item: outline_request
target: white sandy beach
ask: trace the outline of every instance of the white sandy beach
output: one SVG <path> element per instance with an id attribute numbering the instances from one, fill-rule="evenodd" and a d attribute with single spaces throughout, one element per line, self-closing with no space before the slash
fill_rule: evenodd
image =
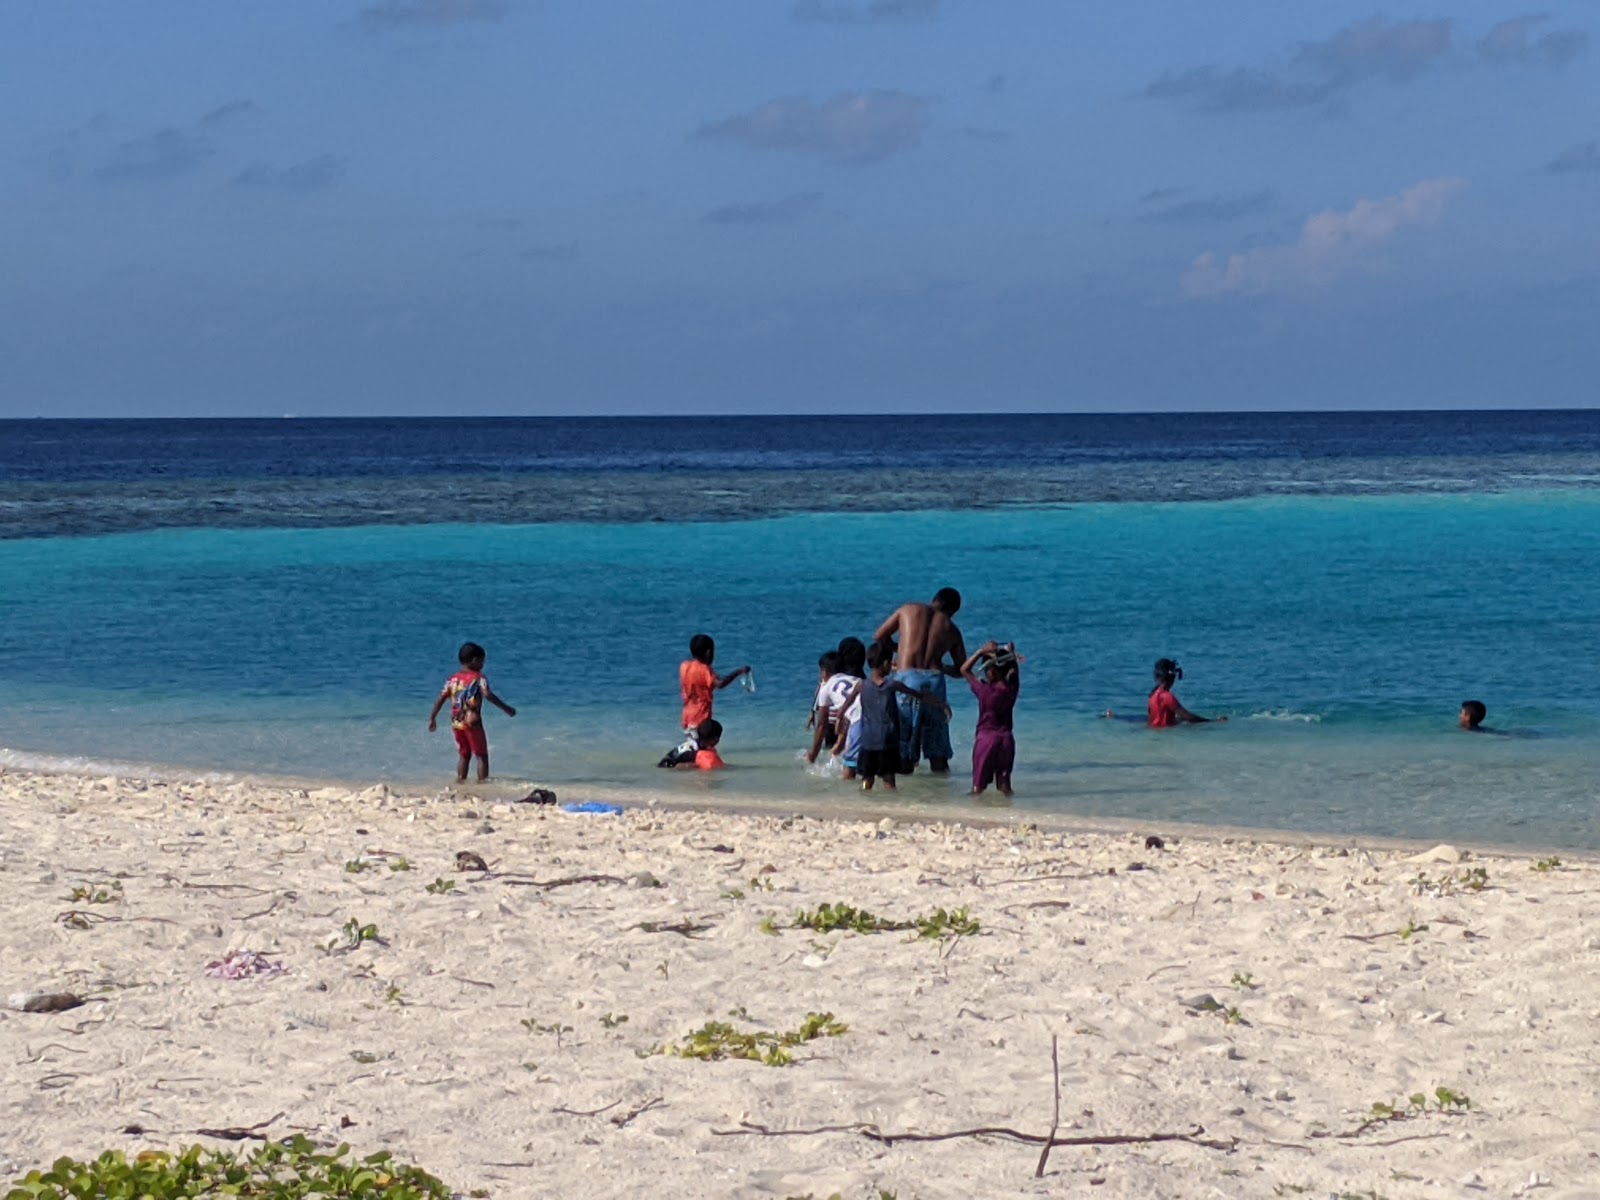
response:
<path id="1" fill-rule="evenodd" d="M 73 990 L 91 999 L 69 1013 L 0 1012 L 0 1166 L 7 1181 L 58 1156 L 189 1145 L 200 1128 L 246 1127 L 395 1152 L 459 1188 L 501 1197 L 920 1197 L 1600 1197 L 1600 873 L 1575 857 L 1542 872 L 1531 857 L 1472 854 L 1465 862 L 1413 862 L 1410 852 L 1183 834 L 1149 850 L 1140 834 L 637 810 L 588 817 L 459 797 L 5 774 L 0 780 L 0 884 L 8 901 L 0 942 L 0 992 Z M 797 1046 L 787 1067 L 648 1054 L 712 1020 L 781 1033 L 811 1012 L 831 1012 L 849 1032 Z M 982 932 L 948 941 L 761 927 L 830 901 L 901 919 L 967 906 Z M 1185 1133 L 1196 1140 L 1054 1146 L 1039 1178 L 1040 1145 L 995 1135 L 901 1142 L 892 1136 L 1001 1128 L 1042 1139 L 1053 1124 L 1052 1037 L 1059 1044 L 1060 1139 Z M 233 981 L 208 977 L 207 964 L 241 948 L 264 952 L 288 973 Z M 351 917 L 386 939 L 344 952 L 323 949 Z M 1435 1112 L 1439 1087 L 1471 1100 L 1464 1111 Z M 482 856 L 491 874 L 454 869 L 462 850 Z M 1375 1102 L 1400 1106 L 1395 1119 L 1369 1122 Z M 1427 1113 L 1404 1113 L 1413 1092 L 1429 1097 Z M 1464 886 L 1473 867 L 1488 872 L 1483 891 Z"/>

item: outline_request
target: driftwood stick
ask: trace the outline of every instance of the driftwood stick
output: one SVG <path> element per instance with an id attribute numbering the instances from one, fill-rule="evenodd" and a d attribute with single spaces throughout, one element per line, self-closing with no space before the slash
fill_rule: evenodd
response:
<path id="1" fill-rule="evenodd" d="M 611 1123 L 619 1128 L 624 1128 L 640 1115 L 654 1108 L 664 1104 L 664 1097 L 658 1096 L 649 1099 L 639 1106 L 625 1113 L 608 1118 Z"/>
<path id="2" fill-rule="evenodd" d="M 1042 1178 L 1059 1128 L 1060 1106 L 1059 1064 L 1058 1049 L 1058 1036 L 1052 1033 L 1052 1058 L 1054 1097 L 1054 1110 L 1049 1134 L 1036 1165 L 1035 1178 Z"/>
<path id="3" fill-rule="evenodd" d="M 546 890 L 584 883 L 601 883 L 624 884 L 628 881 L 616 876 L 600 874 L 589 874 L 544 881 L 537 880 L 530 877 L 516 877 L 506 874 L 492 876 L 512 886 L 527 886 Z"/>
<path id="4" fill-rule="evenodd" d="M 192 1131 L 197 1135 L 233 1141 L 253 1140 L 268 1141 L 267 1136 L 259 1132 L 287 1116 L 282 1111 L 270 1118 L 247 1127 L 202 1128 Z"/>
<path id="5" fill-rule="evenodd" d="M 831 1133 L 854 1133 L 885 1146 L 903 1142 L 934 1142 L 974 1137 L 993 1137 L 1030 1145 L 1072 1146 L 1077 1145 L 1129 1145 L 1168 1142 L 1182 1142 L 1225 1152 L 1235 1151 L 1239 1143 L 1237 1138 L 1222 1140 L 1202 1137 L 1206 1129 L 1198 1124 L 1189 1132 L 1160 1132 L 1140 1134 L 1116 1134 L 1055 1137 L 1026 1133 L 1005 1127 L 985 1127 L 937 1133 L 884 1133 L 873 1125 L 864 1123 L 796 1129 L 776 1129 L 742 1120 L 739 1128 L 730 1130 L 711 1129 L 713 1136 L 763 1136 L 768 1137 L 813 1136 Z"/>
<path id="6" fill-rule="evenodd" d="M 551 1111 L 555 1113 L 585 1117 L 592 1117 L 600 1115 L 621 1104 L 621 1099 L 594 1110 L 575 1110 L 562 1106 L 554 1107 Z"/>

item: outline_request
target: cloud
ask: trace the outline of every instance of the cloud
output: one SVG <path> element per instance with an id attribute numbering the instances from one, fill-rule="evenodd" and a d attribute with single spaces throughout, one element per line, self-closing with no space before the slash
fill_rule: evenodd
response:
<path id="1" fill-rule="evenodd" d="M 322 154 L 299 163 L 283 166 L 267 163 L 253 164 L 236 176 L 235 182 L 241 185 L 272 191 L 287 192 L 306 192 L 322 190 L 332 186 L 343 176 L 345 165 L 343 158 L 330 154 Z"/>
<path id="2" fill-rule="evenodd" d="M 1139 197 L 1138 204 L 1143 205 L 1156 203 L 1175 199 L 1180 196 L 1187 194 L 1188 189 L 1183 187 L 1160 187 L 1148 191 Z"/>
<path id="3" fill-rule="evenodd" d="M 933 19 L 937 16 L 940 0 L 867 0 L 866 4 L 855 0 L 797 0 L 791 10 L 791 18 L 798 22 L 841 24 L 866 24 Z"/>
<path id="4" fill-rule="evenodd" d="M 113 152 L 110 159 L 94 170 L 95 177 L 106 180 L 152 180 L 172 177 L 189 172 L 204 163 L 214 152 L 207 140 L 199 134 L 168 127 L 148 136 L 123 142 Z"/>
<path id="5" fill-rule="evenodd" d="M 1538 13 L 1520 16 L 1499 23 L 1477 44 L 1478 54 L 1488 63 L 1559 66 L 1579 56 L 1588 48 L 1589 36 L 1587 32 L 1575 29 L 1553 29 L 1534 39 L 1529 38 L 1534 28 L 1550 20 L 1549 14 Z"/>
<path id="6" fill-rule="evenodd" d="M 1446 177 L 1421 181 L 1395 195 L 1377 200 L 1360 200 L 1346 212 L 1329 209 L 1307 218 L 1295 242 L 1232 254 L 1222 261 L 1209 251 L 1195 260 L 1183 278 L 1183 289 L 1190 297 L 1212 297 L 1232 293 L 1252 294 L 1325 285 L 1361 262 L 1367 252 L 1389 241 L 1405 226 L 1436 222 L 1451 197 L 1465 185 L 1461 179 Z"/>
<path id="7" fill-rule="evenodd" d="M 1546 164 L 1544 171 L 1553 174 L 1566 174 L 1600 172 L 1600 140 L 1590 140 L 1567 148 Z"/>
<path id="8" fill-rule="evenodd" d="M 197 126 L 202 129 L 216 126 L 237 118 L 261 112 L 252 100 L 241 99 L 227 102 L 211 110 L 199 119 Z"/>
<path id="9" fill-rule="evenodd" d="M 702 126 L 697 135 L 704 139 L 734 142 L 751 148 L 785 150 L 817 155 L 833 162 L 858 165 L 878 162 L 918 146 L 930 121 L 931 101 L 896 90 L 872 90 L 840 93 L 819 104 L 795 97 L 775 99 L 745 114 Z"/>
<path id="10" fill-rule="evenodd" d="M 787 223 L 808 218 L 817 212 L 822 199 L 821 192 L 804 192 L 794 194 L 776 201 L 759 201 L 721 205 L 707 212 L 703 219 L 711 224 L 732 225 Z"/>
<path id="11" fill-rule="evenodd" d="M 1455 23 L 1449 18 L 1394 20 L 1376 16 L 1346 25 L 1325 39 L 1299 42 L 1289 47 L 1276 65 L 1205 65 L 1166 72 L 1143 89 L 1146 97 L 1191 103 L 1203 112 L 1232 113 L 1306 109 L 1332 105 L 1359 87 L 1379 81 L 1395 86 L 1409 85 L 1453 58 L 1456 50 Z M 1468 62 L 1480 65 L 1537 64 L 1560 65 L 1586 50 L 1589 34 L 1577 29 L 1554 29 L 1532 38 L 1533 29 L 1549 19 L 1545 14 L 1531 14 L 1500 22 L 1479 41 L 1467 45 Z"/>
<path id="12" fill-rule="evenodd" d="M 1400 85 L 1414 80 L 1451 49 L 1452 23 L 1449 19 L 1411 20 L 1391 23 L 1379 15 L 1347 26 L 1325 40 L 1300 43 L 1293 64 L 1336 86 L 1345 87 L 1362 80 L 1380 78 Z"/>
<path id="13" fill-rule="evenodd" d="M 361 11 L 356 18 L 357 25 L 372 32 L 383 32 L 406 28 L 443 26 L 476 22 L 493 22 L 501 20 L 507 12 L 507 0 L 380 0 Z"/>
<path id="14" fill-rule="evenodd" d="M 1262 70 L 1242 67 L 1227 69 L 1209 65 L 1178 72 L 1168 72 L 1145 87 L 1144 95 L 1149 98 L 1193 101 L 1200 110 L 1211 112 L 1253 112 L 1314 107 L 1331 99 L 1338 88 L 1328 82 L 1302 83 L 1284 81 Z"/>
<path id="15" fill-rule="evenodd" d="M 527 247 L 519 252 L 519 257 L 527 261 L 556 262 L 572 261 L 578 257 L 578 246 L 576 241 Z"/>
<path id="16" fill-rule="evenodd" d="M 1147 223 L 1169 223 L 1173 224 L 1229 221 L 1263 211 L 1272 204 L 1272 193 L 1266 190 L 1237 194 L 1176 200 L 1176 194 L 1182 189 L 1163 189 L 1146 195 L 1153 198 L 1142 203 L 1146 209 L 1138 218 Z"/>

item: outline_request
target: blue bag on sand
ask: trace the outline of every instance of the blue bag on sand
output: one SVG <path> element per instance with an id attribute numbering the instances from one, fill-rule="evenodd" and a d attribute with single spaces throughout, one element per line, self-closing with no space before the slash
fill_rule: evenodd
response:
<path id="1" fill-rule="evenodd" d="M 603 802 L 581 802 L 577 803 L 569 803 L 562 805 L 562 811 L 570 813 L 586 813 L 619 815 L 624 811 L 622 806 Z"/>

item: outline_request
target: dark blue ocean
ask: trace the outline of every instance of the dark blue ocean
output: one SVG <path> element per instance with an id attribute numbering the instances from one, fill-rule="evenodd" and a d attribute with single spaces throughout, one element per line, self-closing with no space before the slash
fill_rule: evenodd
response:
<path id="1" fill-rule="evenodd" d="M 901 417 L 0 422 L 0 680 L 12 698 L 0 718 L 0 764 L 68 769 L 207 772 L 447 784 L 454 761 L 448 733 L 426 734 L 425 715 L 464 638 L 489 648 L 488 676 L 520 715 L 488 717 L 499 790 L 540 782 L 575 795 L 765 798 L 813 811 L 854 800 L 847 786 L 796 761 L 819 653 L 847 633 L 865 637 L 898 602 L 957 586 L 968 640 L 1015 639 L 1027 657 L 1018 721 L 1017 807 L 1088 815 L 1596 848 L 1600 839 L 1600 449 L 1600 412 L 905 416 Z M 676 665 L 701 630 L 718 638 L 718 666 L 755 665 L 758 691 L 722 693 L 725 776 L 673 776 L 652 766 L 677 731 Z M 1181 659 L 1180 699 L 1229 723 L 1160 733 L 1096 715 L 1141 708 L 1153 659 Z M 903 780 L 903 800 L 961 811 L 966 780 Z M 1485 700 L 1496 735 L 1462 734 L 1454 714 L 1468 696 Z M 969 754 L 975 707 L 955 688 L 957 768 Z"/>

